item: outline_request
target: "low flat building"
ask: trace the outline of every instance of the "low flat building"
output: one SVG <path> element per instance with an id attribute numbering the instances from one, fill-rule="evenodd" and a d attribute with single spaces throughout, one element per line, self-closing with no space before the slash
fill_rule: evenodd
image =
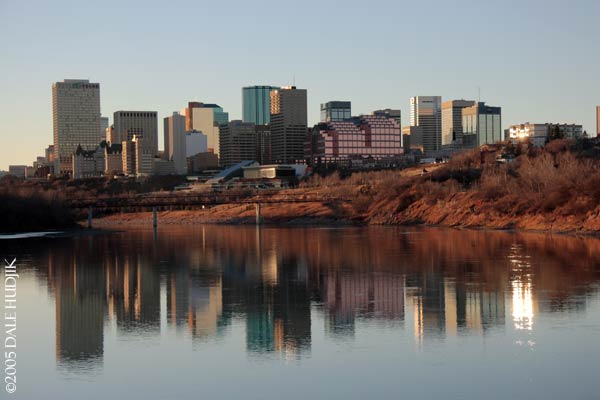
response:
<path id="1" fill-rule="evenodd" d="M 219 159 L 218 155 L 212 152 L 206 152 L 202 153 L 198 153 L 193 156 L 187 158 L 187 164 L 189 173 L 196 174 L 200 173 L 204 171 L 217 169 L 219 165 Z"/>
<path id="2" fill-rule="evenodd" d="M 523 124 L 510 126 L 508 130 L 511 142 L 518 142 L 529 141 L 536 146 L 543 146 L 550 140 L 558 138 L 578 138 L 583 137 L 583 129 L 582 125 L 572 124 L 537 123 L 530 123 L 528 122 Z"/>
<path id="3" fill-rule="evenodd" d="M 152 167 L 153 175 L 176 175 L 175 165 L 173 161 L 159 158 L 154 158 Z"/>
<path id="4" fill-rule="evenodd" d="M 25 178 L 26 176 L 26 172 L 27 166 L 25 165 L 9 165 L 8 175 L 9 174 L 19 178 Z"/>
<path id="5" fill-rule="evenodd" d="M 258 179 L 293 178 L 304 175 L 307 166 L 303 164 L 273 164 L 271 165 L 251 165 L 243 167 L 243 175 L 244 179 Z"/>

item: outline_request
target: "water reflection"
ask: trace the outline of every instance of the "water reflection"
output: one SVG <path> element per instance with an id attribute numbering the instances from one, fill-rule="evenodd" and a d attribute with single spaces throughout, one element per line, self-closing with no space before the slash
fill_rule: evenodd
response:
<path id="1" fill-rule="evenodd" d="M 151 230 L 87 237 L 21 242 L 13 252 L 31 254 L 36 276 L 46 282 L 56 304 L 56 363 L 67 368 L 82 369 L 81 364 L 102 367 L 105 330 L 114 323 L 117 336 L 148 337 L 168 335 L 173 331 L 199 343 L 227 336 L 234 319 L 245 324 L 245 349 L 250 357 L 280 356 L 286 359 L 298 360 L 311 355 L 312 335 L 319 330 L 334 340 L 353 340 L 360 324 L 384 324 L 386 329 L 413 334 L 419 349 L 453 336 L 469 335 L 482 336 L 507 329 L 535 332 L 538 313 L 579 312 L 586 310 L 586 297 L 597 289 L 600 276 L 600 240 L 589 238 L 429 229 L 418 229 L 409 234 L 401 228 L 345 229 L 288 229 L 241 227 L 198 227 L 194 228 L 160 230 L 156 238 Z M 315 315 L 323 315 L 324 326 L 314 326 Z M 530 336 L 518 340 L 534 343 Z M 167 315 L 161 324 L 161 309 Z"/>

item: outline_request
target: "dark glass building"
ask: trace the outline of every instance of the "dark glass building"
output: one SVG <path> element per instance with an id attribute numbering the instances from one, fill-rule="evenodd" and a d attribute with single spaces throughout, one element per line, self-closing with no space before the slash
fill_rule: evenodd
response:
<path id="1" fill-rule="evenodd" d="M 250 122 L 259 125 L 265 125 L 270 123 L 270 92 L 273 90 L 279 89 L 279 87 L 269 86 L 251 86 L 242 88 L 242 94 L 243 122 Z"/>
<path id="2" fill-rule="evenodd" d="M 322 103 L 320 107 L 321 113 L 321 122 L 330 122 L 343 121 L 351 117 L 351 101 L 331 101 L 326 103 Z"/>

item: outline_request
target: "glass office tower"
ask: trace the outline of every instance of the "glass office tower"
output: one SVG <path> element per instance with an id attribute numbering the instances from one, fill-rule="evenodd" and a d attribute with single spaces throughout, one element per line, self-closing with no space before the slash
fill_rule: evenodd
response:
<path id="1" fill-rule="evenodd" d="M 321 122 L 330 122 L 343 121 L 349 119 L 351 116 L 351 101 L 331 101 L 326 103 L 322 103 L 320 108 L 321 112 Z"/>
<path id="2" fill-rule="evenodd" d="M 472 148 L 487 144 L 492 144 L 503 140 L 503 136 L 501 126 L 501 107 L 487 106 L 482 101 L 470 107 L 462 108 L 463 147 Z"/>
<path id="3" fill-rule="evenodd" d="M 269 86 L 251 86 L 249 87 L 243 87 L 242 94 L 243 122 L 251 122 L 257 125 L 265 125 L 270 123 L 270 92 L 273 90 L 279 89 L 279 87 Z"/>

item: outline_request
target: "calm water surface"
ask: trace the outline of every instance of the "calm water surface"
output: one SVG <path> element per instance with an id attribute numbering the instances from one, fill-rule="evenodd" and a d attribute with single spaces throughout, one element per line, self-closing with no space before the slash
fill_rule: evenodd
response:
<path id="1" fill-rule="evenodd" d="M 38 238 L 0 241 L 1 258 L 16 257 L 20 275 L 18 290 L 18 391 L 12 398 L 25 399 L 272 399 L 369 399 L 373 398 L 518 399 L 599 399 L 600 391 L 600 239 L 513 233 L 406 228 L 357 228 L 327 229 L 231 227 L 208 226 L 151 230 L 66 238 Z"/>

